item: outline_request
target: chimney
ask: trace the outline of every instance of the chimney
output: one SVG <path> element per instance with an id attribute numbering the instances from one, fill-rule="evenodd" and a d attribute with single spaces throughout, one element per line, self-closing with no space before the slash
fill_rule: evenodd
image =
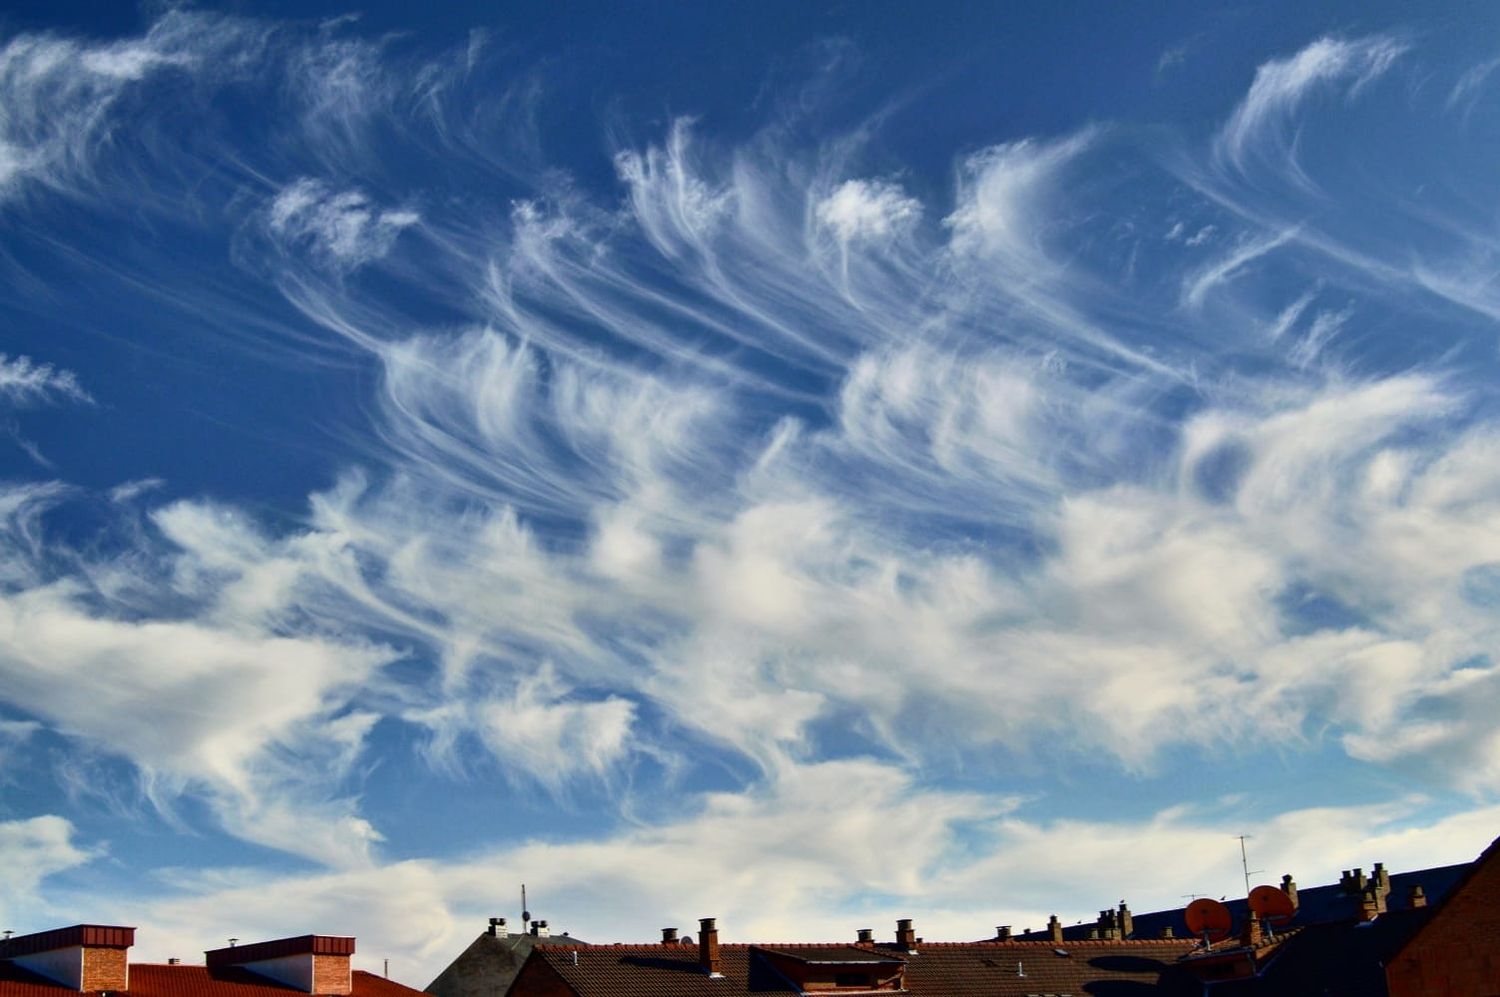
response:
<path id="1" fill-rule="evenodd" d="M 1294 911 L 1298 908 L 1299 903 L 1296 883 L 1291 874 L 1284 874 L 1281 883 L 1281 888 L 1287 895 L 1291 901 Z"/>
<path id="2" fill-rule="evenodd" d="M 549 936 L 548 922 L 546 920 L 538 919 L 531 922 L 531 929 L 530 933 L 535 937 L 540 938 L 545 938 Z"/>
<path id="3" fill-rule="evenodd" d="M 179 957 L 168 957 L 167 964 L 171 966 L 175 966 L 180 965 L 181 961 Z"/>
<path id="4" fill-rule="evenodd" d="M 350 995 L 352 982 L 350 960 L 355 950 L 355 938 L 346 936 L 305 935 L 205 951 L 205 962 L 209 970 L 237 966 L 284 984 L 305 993 L 324 995 Z"/>
<path id="5" fill-rule="evenodd" d="M 1129 939 L 1133 933 L 1133 915 L 1123 899 L 1118 906 L 1118 922 L 1119 938 L 1124 939 Z"/>
<path id="6" fill-rule="evenodd" d="M 909 952 L 914 951 L 916 942 L 912 919 L 908 918 L 897 919 L 896 940 L 896 946 Z"/>
<path id="7" fill-rule="evenodd" d="M 493 937 L 508 937 L 507 919 L 503 917 L 491 917 L 488 921 L 488 925 L 487 934 Z"/>
<path id="8" fill-rule="evenodd" d="M 873 943 L 873 929 L 869 928 L 860 928 L 857 932 L 857 942 L 865 944 L 869 944 Z"/>
<path id="9" fill-rule="evenodd" d="M 1424 889 L 1421 884 L 1413 884 L 1408 891 L 1408 907 L 1413 909 L 1422 908 L 1427 906 L 1427 900 Z"/>
<path id="10" fill-rule="evenodd" d="M 77 991 L 128 990 L 127 950 L 133 944 L 135 928 L 129 927 L 80 924 L 69 927 L 12 937 L 0 943 L 0 960 L 11 961 L 23 968 Z"/>
<path id="11" fill-rule="evenodd" d="M 1241 936 L 1241 944 L 1247 947 L 1255 948 L 1260 946 L 1264 940 L 1262 919 L 1252 913 L 1245 921 Z"/>
<path id="12" fill-rule="evenodd" d="M 1383 898 L 1389 895 L 1391 888 L 1389 872 L 1384 868 L 1383 863 L 1375 863 L 1373 870 L 1372 880 L 1377 885 L 1381 892 Z"/>
<path id="13" fill-rule="evenodd" d="M 1009 941 L 1012 937 L 1012 930 L 1010 925 L 1002 925 L 996 927 L 996 939 L 999 941 Z"/>
<path id="14" fill-rule="evenodd" d="M 1087 937 L 1090 940 L 1100 940 L 1100 930 L 1097 924 L 1095 926 L 1091 926 L 1088 930 Z"/>
<path id="15" fill-rule="evenodd" d="M 675 927 L 665 927 L 661 929 L 661 938 L 662 944 L 676 944 L 678 941 L 678 929 Z"/>
<path id="16" fill-rule="evenodd" d="M 1098 937 L 1110 940 L 1116 940 L 1120 938 L 1118 923 L 1115 910 L 1105 909 L 1100 911 L 1096 921 Z"/>
<path id="17" fill-rule="evenodd" d="M 1364 922 L 1372 921 L 1381 914 L 1386 913 L 1386 899 L 1377 882 L 1370 881 L 1360 896 L 1360 902 L 1359 921 Z"/>
<path id="18" fill-rule="evenodd" d="M 1365 874 L 1362 868 L 1356 868 L 1351 871 L 1345 869 L 1341 875 L 1340 886 L 1344 893 L 1348 895 L 1358 895 L 1363 893 L 1367 882 Z"/>
<path id="19" fill-rule="evenodd" d="M 1052 914 L 1048 923 L 1048 929 L 1050 941 L 1054 943 L 1061 943 L 1063 940 L 1063 928 L 1056 914 Z"/>
<path id="20" fill-rule="evenodd" d="M 719 940 L 715 917 L 700 918 L 699 947 L 699 965 L 710 978 L 722 978 Z"/>
<path id="21" fill-rule="evenodd" d="M 1175 931 L 1172 925 L 1169 924 L 1162 928 L 1161 933 L 1161 939 L 1171 939 L 1175 937 Z"/>

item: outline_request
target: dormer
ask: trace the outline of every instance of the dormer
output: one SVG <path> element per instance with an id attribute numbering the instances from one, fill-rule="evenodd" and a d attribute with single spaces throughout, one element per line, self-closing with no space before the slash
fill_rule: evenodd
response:
<path id="1" fill-rule="evenodd" d="M 344 936 L 304 935 L 244 945 L 235 945 L 205 952 L 205 962 L 210 970 L 239 967 L 309 994 L 345 996 L 351 993 L 352 984 L 350 960 L 355 950 L 355 938 Z"/>
<path id="2" fill-rule="evenodd" d="M 127 951 L 134 941 L 135 927 L 81 924 L 73 926 L 13 937 L 0 942 L 0 960 L 9 961 L 22 968 L 79 992 L 126 991 L 129 986 Z"/>
<path id="3" fill-rule="evenodd" d="M 751 946 L 750 953 L 764 961 L 802 993 L 863 993 L 903 991 L 905 960 L 894 956 L 850 946 L 817 947 L 813 946 L 777 947 Z"/>

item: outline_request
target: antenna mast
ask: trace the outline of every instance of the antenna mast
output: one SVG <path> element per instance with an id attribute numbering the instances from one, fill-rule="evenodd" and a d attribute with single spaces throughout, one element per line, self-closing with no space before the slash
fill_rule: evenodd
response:
<path id="1" fill-rule="evenodd" d="M 1250 891 L 1250 877 L 1252 873 L 1257 874 L 1264 872 L 1264 870 L 1249 870 L 1245 841 L 1254 837 L 1251 835 L 1242 835 L 1237 836 L 1240 843 L 1242 855 L 1242 868 L 1244 875 L 1245 888 L 1247 897 Z"/>
<path id="2" fill-rule="evenodd" d="M 527 906 L 526 891 L 526 887 L 524 883 L 521 886 L 522 916 L 522 932 L 527 931 L 530 919 L 530 912 Z"/>

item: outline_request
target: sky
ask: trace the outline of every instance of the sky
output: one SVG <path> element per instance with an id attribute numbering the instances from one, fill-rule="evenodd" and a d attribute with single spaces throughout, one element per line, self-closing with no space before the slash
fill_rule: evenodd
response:
<path id="1" fill-rule="evenodd" d="M 1354 865 L 1412 869 L 1470 860 L 1500 832 L 1500 137 L 1500 8 L 1411 4 L 367 3 L 126 4 L 7 0 L 0 4 L 0 921 L 20 933 L 81 921 L 138 925 L 138 958 L 194 957 L 229 938 L 356 934 L 356 964 L 422 987 L 496 916 L 519 918 L 522 882 L 534 915 L 589 941 L 644 941 L 715 915 L 727 940 L 837 940 L 911 916 L 924 938 L 960 940 L 1085 918 L 1124 899 L 1138 912 L 1244 891 L 1243 834 L 1253 881 L 1329 882 Z"/>

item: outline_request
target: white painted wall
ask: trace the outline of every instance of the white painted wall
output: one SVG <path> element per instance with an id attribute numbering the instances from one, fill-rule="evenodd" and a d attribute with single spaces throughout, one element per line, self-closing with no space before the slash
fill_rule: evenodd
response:
<path id="1" fill-rule="evenodd" d="M 242 964 L 243 968 L 296 988 L 306 993 L 313 993 L 313 981 L 314 956 L 310 953 L 300 954 Z"/>
<path id="2" fill-rule="evenodd" d="M 84 950 L 82 946 L 72 946 L 15 958 L 13 962 L 24 968 L 76 990 L 82 987 Z"/>

